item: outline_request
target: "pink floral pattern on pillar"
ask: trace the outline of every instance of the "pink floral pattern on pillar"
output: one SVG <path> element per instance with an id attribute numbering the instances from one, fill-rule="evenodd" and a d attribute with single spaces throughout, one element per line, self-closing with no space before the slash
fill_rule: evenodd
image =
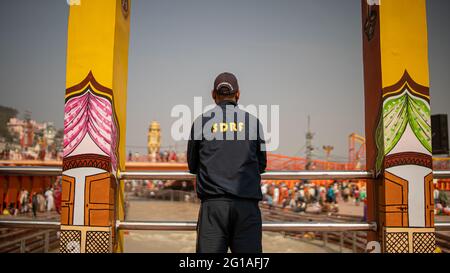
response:
<path id="1" fill-rule="evenodd" d="M 117 148 L 117 129 L 111 102 L 105 98 L 95 94 L 89 90 L 80 95 L 69 99 L 65 104 L 64 135 L 64 158 L 72 154 L 87 134 L 94 142 L 106 155 L 110 156 L 113 170 L 117 170 L 116 146 Z"/>

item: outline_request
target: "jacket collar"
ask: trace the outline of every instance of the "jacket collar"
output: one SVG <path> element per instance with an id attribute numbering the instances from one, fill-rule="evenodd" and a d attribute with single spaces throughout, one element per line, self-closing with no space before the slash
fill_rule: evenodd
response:
<path id="1" fill-rule="evenodd" d="M 229 100 L 225 100 L 218 103 L 219 106 L 232 105 L 237 106 L 237 103 L 235 101 Z"/>

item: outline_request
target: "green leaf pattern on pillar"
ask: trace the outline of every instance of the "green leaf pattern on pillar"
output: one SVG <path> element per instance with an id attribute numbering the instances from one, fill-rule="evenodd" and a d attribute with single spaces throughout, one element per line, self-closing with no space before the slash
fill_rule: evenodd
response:
<path id="1" fill-rule="evenodd" d="M 400 140 L 404 133 L 408 124 L 409 124 L 414 134 L 423 146 L 431 153 L 431 136 L 430 113 L 430 108 L 429 103 L 411 93 L 406 88 L 405 91 L 400 95 L 387 98 L 383 105 L 383 117 L 378 124 L 376 132 L 376 143 L 378 150 L 376 165 L 377 172 L 381 171 L 381 166 L 384 156 L 390 153 Z"/>
<path id="2" fill-rule="evenodd" d="M 380 116 L 379 120 L 378 125 L 376 129 L 376 133 L 375 137 L 376 137 L 375 141 L 377 149 L 377 154 L 375 170 L 376 168 L 376 174 L 378 175 L 381 170 L 382 162 L 383 164 L 384 155 L 383 150 L 384 152 L 383 144 L 384 146 L 383 135 L 383 120 Z"/>

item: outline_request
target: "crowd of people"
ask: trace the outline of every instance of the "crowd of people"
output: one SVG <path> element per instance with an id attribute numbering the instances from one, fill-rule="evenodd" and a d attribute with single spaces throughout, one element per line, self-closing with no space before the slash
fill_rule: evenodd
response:
<path id="1" fill-rule="evenodd" d="M 287 183 L 263 183 L 261 187 L 263 195 L 263 202 L 271 207 L 287 208 L 295 212 L 309 212 L 313 213 L 328 212 L 339 212 L 338 202 L 350 202 L 359 207 L 363 203 L 366 209 L 367 194 L 365 186 L 360 187 L 358 183 L 348 182 L 339 182 L 335 181 L 327 186 L 319 185 L 306 181 L 302 181 L 297 183 L 292 187 L 288 187 Z M 450 203 L 448 199 L 448 195 L 446 191 L 435 189 L 434 192 L 435 214 L 440 215 L 445 215 L 450 216 Z"/>
<path id="2" fill-rule="evenodd" d="M 441 190 L 435 189 L 434 192 L 435 213 L 437 215 L 446 215 L 450 216 L 450 204 L 448 201 L 448 196 L 446 192 Z"/>
<path id="3" fill-rule="evenodd" d="M 26 189 L 21 189 L 18 195 L 18 199 L 16 203 L 11 202 L 9 206 L 5 208 L 2 212 L 3 215 L 11 215 L 15 216 L 20 215 L 27 215 L 31 214 L 34 218 L 37 217 L 37 212 L 48 212 L 55 211 L 60 214 L 61 202 L 61 186 L 58 182 L 56 185 L 40 191 L 36 191 L 30 192 Z"/>
<path id="4" fill-rule="evenodd" d="M 42 161 L 49 160 L 62 160 L 62 151 L 53 150 L 49 151 L 43 149 L 23 148 L 22 150 L 16 149 L 17 150 L 6 148 L 0 151 L 0 160 L 38 160 Z"/>
<path id="5" fill-rule="evenodd" d="M 125 185 L 125 191 L 127 192 L 131 192 L 136 196 L 140 196 L 151 197 L 155 195 L 155 192 L 159 191 L 165 188 L 164 182 L 161 180 L 146 181 L 136 180 L 130 180 L 132 181 L 127 181 Z"/>
<path id="6" fill-rule="evenodd" d="M 263 195 L 263 203 L 267 204 L 271 207 L 279 207 L 285 209 L 289 209 L 295 212 L 309 212 L 313 213 L 328 212 L 339 212 L 338 202 L 351 202 L 357 207 L 366 202 L 366 188 L 358 186 L 358 183 L 348 182 L 333 182 L 327 186 L 314 184 L 307 181 L 299 181 L 290 189 L 286 183 L 263 183 L 261 187 Z M 54 185 L 44 190 L 31 192 L 22 188 L 18 195 L 17 206 L 12 201 L 10 206 L 4 209 L 0 214 L 7 215 L 26 215 L 30 213 L 36 218 L 38 212 L 46 212 L 55 211 L 60 214 L 61 198 L 61 183 L 55 183 Z M 157 191 L 164 189 L 166 185 L 160 180 L 152 181 L 132 181 L 126 184 L 126 191 L 132 192 L 137 196 L 146 195 L 150 197 Z M 448 200 L 447 192 L 436 189 L 434 191 L 435 214 L 440 215 L 446 215 L 450 216 L 450 204 Z M 181 189 L 187 188 L 185 181 L 181 184 Z"/>
<path id="7" fill-rule="evenodd" d="M 156 162 L 185 163 L 186 161 L 186 153 L 184 152 L 178 152 L 174 150 L 161 150 L 160 152 L 155 154 L 153 159 L 152 155 L 145 155 L 147 154 L 141 155 L 141 154 L 137 152 L 133 154 L 130 150 L 127 159 L 128 162 Z"/>
<path id="8" fill-rule="evenodd" d="M 263 202 L 269 205 L 269 207 L 275 207 L 288 208 L 295 212 L 310 212 L 314 213 L 327 212 L 338 212 L 338 201 L 342 200 L 344 202 L 352 202 L 357 206 L 366 201 L 366 191 L 365 187 L 359 187 L 357 183 L 349 182 L 333 182 L 327 186 L 314 184 L 307 181 L 299 181 L 290 189 L 286 183 L 272 184 L 266 183 L 262 183 Z"/>

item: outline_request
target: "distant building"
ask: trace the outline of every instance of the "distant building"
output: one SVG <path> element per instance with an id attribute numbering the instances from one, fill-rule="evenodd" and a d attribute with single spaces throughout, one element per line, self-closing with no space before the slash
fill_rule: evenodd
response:
<path id="1" fill-rule="evenodd" d="M 13 136 L 17 136 L 21 147 L 24 148 L 32 147 L 34 143 L 33 144 L 34 140 L 35 130 L 37 123 L 33 120 L 23 120 L 16 118 L 11 118 L 7 125 L 9 131 Z"/>
<path id="2" fill-rule="evenodd" d="M 50 156 L 56 146 L 55 139 L 57 131 L 54 123 L 50 122 L 39 123 L 27 117 L 25 120 L 17 118 L 11 118 L 7 124 L 8 132 L 17 140 L 10 144 L 12 149 L 25 154 L 21 155 L 27 157 L 36 158 L 40 152 L 41 157 Z"/>
<path id="3" fill-rule="evenodd" d="M 42 128 L 44 139 L 45 139 L 48 146 L 49 146 L 53 145 L 55 141 L 55 137 L 57 132 L 56 127 L 55 127 L 53 122 L 47 122 L 43 124 L 43 128 Z"/>

